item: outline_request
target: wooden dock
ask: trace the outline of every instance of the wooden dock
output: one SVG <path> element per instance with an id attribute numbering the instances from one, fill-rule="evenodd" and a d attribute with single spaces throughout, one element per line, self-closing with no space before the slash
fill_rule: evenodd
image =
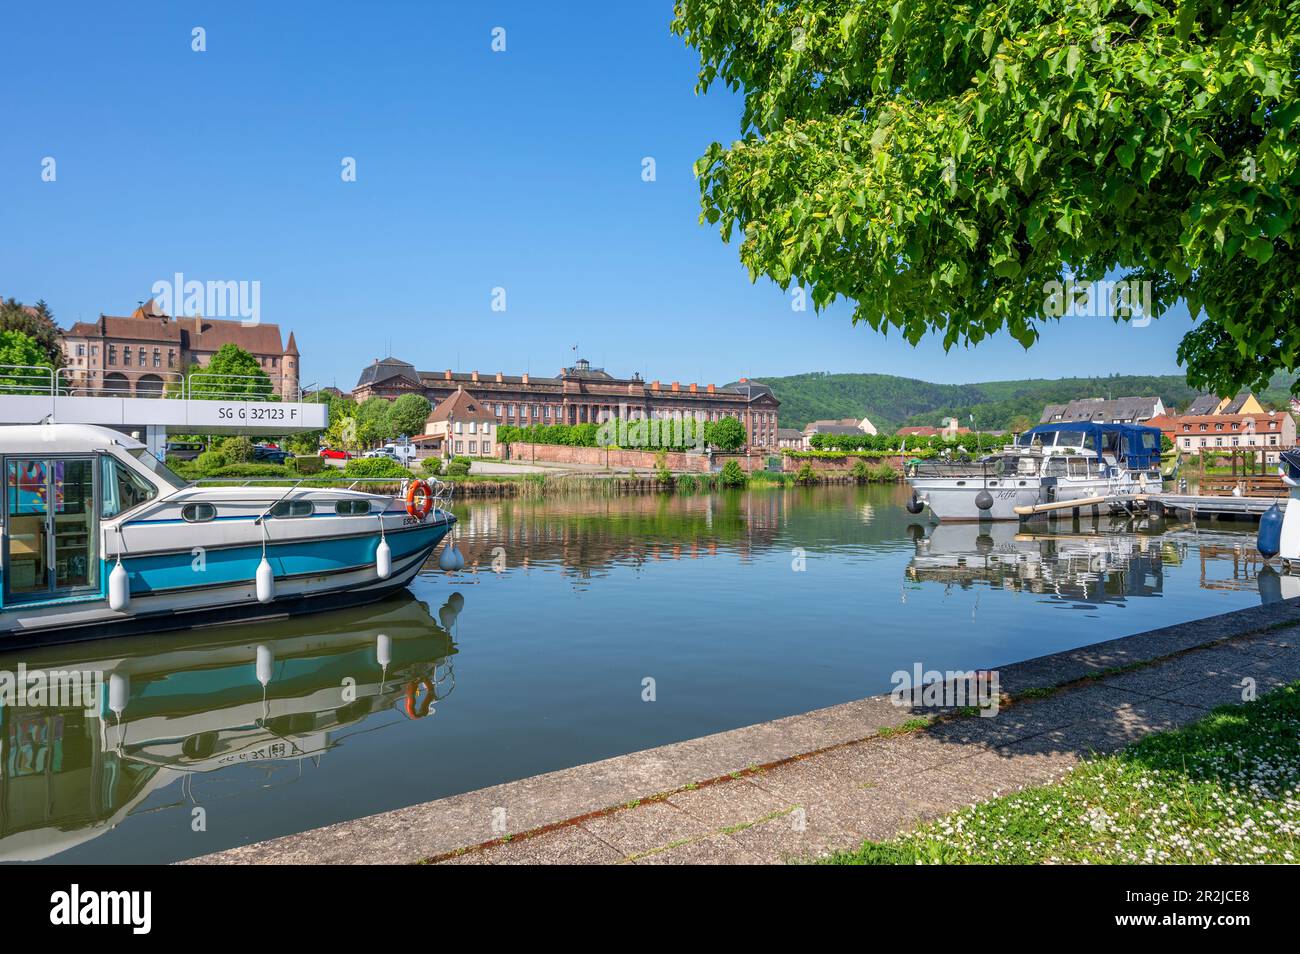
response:
<path id="1" fill-rule="evenodd" d="M 1275 503 L 1284 508 L 1288 494 L 1276 496 L 1248 496 L 1172 494 L 1162 493 L 1148 495 L 1148 506 L 1153 510 L 1158 508 L 1192 519 L 1225 518 L 1258 520 Z"/>

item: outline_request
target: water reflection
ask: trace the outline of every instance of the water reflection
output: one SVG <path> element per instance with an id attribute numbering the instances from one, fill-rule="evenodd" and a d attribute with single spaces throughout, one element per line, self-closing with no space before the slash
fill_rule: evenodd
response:
<path id="1" fill-rule="evenodd" d="M 1091 607 L 1104 603 L 1122 604 L 1133 597 L 1158 597 L 1164 594 L 1167 569 L 1194 561 L 1201 590 L 1260 591 L 1265 601 L 1300 594 L 1300 578 L 1282 578 L 1264 562 L 1243 533 L 1205 530 L 1194 524 L 1173 525 L 1142 519 L 1105 524 L 1095 523 L 1066 532 L 1026 529 L 1011 523 L 912 525 L 915 554 L 905 570 L 908 581 L 966 588 L 978 585 L 1039 595 L 1068 604 Z"/>
<path id="2" fill-rule="evenodd" d="M 255 785 L 279 784 L 342 742 L 373 714 L 393 709 L 409 720 L 423 718 L 454 689 L 452 628 L 465 601 L 452 593 L 433 620 L 428 605 L 406 593 L 378 604 L 324 615 L 157 637 L 84 643 L 0 658 L 0 670 L 28 676 L 21 697 L 15 693 L 0 706 L 0 860 L 39 860 L 61 852 L 111 830 L 156 790 L 180 781 L 185 807 L 199 805 L 192 778 L 243 764 L 267 770 L 246 780 Z M 55 672 L 80 676 L 77 692 L 58 692 L 73 685 L 73 676 L 55 677 Z"/>

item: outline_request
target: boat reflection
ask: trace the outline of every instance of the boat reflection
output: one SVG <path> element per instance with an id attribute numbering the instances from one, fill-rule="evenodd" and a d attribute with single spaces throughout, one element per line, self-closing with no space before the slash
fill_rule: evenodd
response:
<path id="1" fill-rule="evenodd" d="M 44 859 L 110 831 L 152 793 L 180 779 L 186 788 L 194 776 L 241 765 L 261 765 L 317 759 L 373 714 L 392 709 L 409 719 L 422 718 L 454 689 L 452 628 L 465 600 L 453 593 L 434 618 L 426 604 L 405 592 L 378 603 L 317 617 L 303 617 L 157 637 L 79 643 L 0 657 L 0 673 L 10 674 L 7 696 L 0 698 L 0 861 Z M 26 677 L 20 696 L 12 677 Z"/>
<path id="2" fill-rule="evenodd" d="M 1278 576 L 1260 557 L 1246 533 L 1206 531 L 1193 524 L 1179 526 L 1122 520 L 1114 525 L 1102 520 L 1076 532 L 1031 532 L 1007 523 L 914 525 L 915 553 L 905 570 L 908 581 L 933 582 L 965 588 L 978 585 L 1037 594 L 1078 605 L 1121 604 L 1128 599 L 1163 595 L 1166 568 L 1183 566 L 1193 556 L 1199 563 L 1201 589 L 1260 591 L 1263 602 L 1300 595 L 1300 581 Z"/>

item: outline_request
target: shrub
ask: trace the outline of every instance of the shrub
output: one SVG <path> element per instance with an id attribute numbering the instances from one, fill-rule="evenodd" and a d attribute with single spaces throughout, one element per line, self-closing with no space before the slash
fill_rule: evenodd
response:
<path id="1" fill-rule="evenodd" d="M 661 450 L 655 454 L 655 473 L 657 481 L 664 484 L 672 482 L 673 478 L 672 474 L 667 465 L 667 451 Z"/>
<path id="2" fill-rule="evenodd" d="M 898 473 L 894 467 L 887 463 L 882 463 L 871 469 L 870 479 L 880 482 L 895 482 L 898 478 Z"/>
<path id="3" fill-rule="evenodd" d="M 201 476 L 209 478 L 269 478 L 292 477 L 296 475 L 286 466 L 272 464 L 250 463 L 238 463 L 219 467 Z"/>
<path id="4" fill-rule="evenodd" d="M 796 481 L 803 484 L 817 483 L 818 476 L 809 463 L 805 463 L 799 470 L 796 475 Z"/>
<path id="5" fill-rule="evenodd" d="M 468 462 L 464 462 L 459 459 L 454 459 L 447 467 L 444 474 L 449 477 L 465 477 L 469 475 L 470 466 Z"/>
<path id="6" fill-rule="evenodd" d="M 851 476 L 860 482 L 870 479 L 867 463 L 865 459 L 858 459 L 854 464 L 850 471 Z"/>
<path id="7" fill-rule="evenodd" d="M 467 469 L 471 467 L 472 461 L 470 457 L 458 455 L 452 459 L 452 464 L 463 464 Z"/>
<path id="8" fill-rule="evenodd" d="M 721 473 L 721 485 L 728 488 L 743 487 L 748 483 L 748 477 L 737 460 L 729 460 L 724 466 Z"/>
<path id="9" fill-rule="evenodd" d="M 323 457 L 318 456 L 297 456 L 292 459 L 293 468 L 300 474 L 310 474 L 322 472 L 324 465 Z"/>
<path id="10" fill-rule="evenodd" d="M 440 474 L 442 470 L 442 462 L 441 458 L 434 456 L 430 456 L 423 459 L 421 463 L 421 470 L 425 475 L 436 476 Z"/>
<path id="11" fill-rule="evenodd" d="M 746 443 L 746 434 L 743 424 L 736 418 L 728 416 L 716 421 L 705 422 L 704 435 L 707 442 L 722 450 L 737 450 Z"/>
<path id="12" fill-rule="evenodd" d="M 219 449 L 231 463 L 243 463 L 251 461 L 254 453 L 253 444 L 248 437 L 240 435 L 227 438 L 221 444 Z"/>
<path id="13" fill-rule="evenodd" d="M 231 462 L 224 452 L 217 450 L 202 452 L 194 462 L 194 470 L 201 474 L 207 474 L 214 470 L 227 466 Z"/>
<path id="14" fill-rule="evenodd" d="M 402 478 L 410 476 L 410 472 L 403 464 L 388 458 L 355 458 L 347 462 L 343 470 L 343 474 L 348 477 L 381 478 L 393 477 Z"/>

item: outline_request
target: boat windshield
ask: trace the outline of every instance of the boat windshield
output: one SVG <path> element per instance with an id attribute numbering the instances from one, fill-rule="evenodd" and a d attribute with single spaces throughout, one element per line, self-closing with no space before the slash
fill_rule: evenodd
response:
<path id="1" fill-rule="evenodd" d="M 183 489 L 189 484 L 177 475 L 144 448 L 129 450 L 132 455 L 161 480 L 175 489 Z"/>
<path id="2" fill-rule="evenodd" d="M 1036 476 L 1038 471 L 1038 458 L 1031 456 L 1018 457 L 1014 455 L 1007 455 L 1000 458 L 996 470 L 999 476 L 1008 477 L 1018 476 L 1022 477 L 1029 476 Z"/>

